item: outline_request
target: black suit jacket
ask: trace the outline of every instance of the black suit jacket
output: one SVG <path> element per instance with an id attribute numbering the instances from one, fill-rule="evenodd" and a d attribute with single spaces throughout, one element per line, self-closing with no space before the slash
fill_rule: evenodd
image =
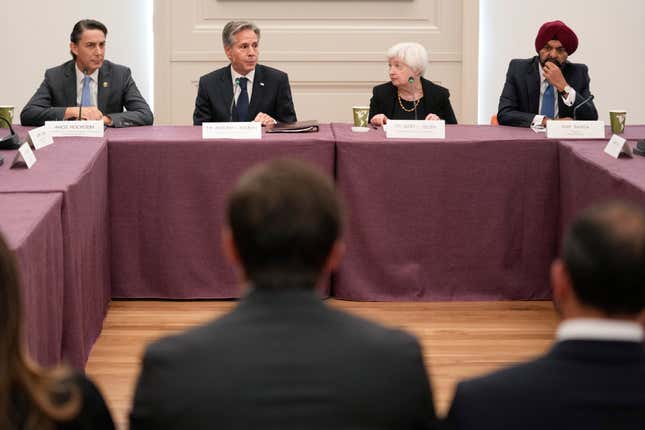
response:
<path id="1" fill-rule="evenodd" d="M 130 429 L 283 429 L 400 429 L 427 428 L 435 418 L 430 388 L 419 345 L 413 337 L 401 331 L 385 328 L 327 306 L 310 290 L 292 288 L 265 290 L 258 288 L 253 291 L 230 313 L 210 323 L 180 335 L 169 337 L 150 345 L 145 354 L 130 419 Z"/>
<path id="2" fill-rule="evenodd" d="M 153 124 L 153 115 L 147 103 L 141 95 L 131 75 L 130 68 L 112 63 L 106 60 L 99 70 L 98 83 L 98 109 L 105 115 L 109 115 L 112 120 L 114 127 L 123 127 Z M 75 62 L 71 60 L 59 66 L 47 70 L 43 82 L 21 112 L 21 124 L 25 126 L 42 126 L 47 121 L 62 120 L 66 107 L 77 106 L 77 90 Z"/>
<path id="3" fill-rule="evenodd" d="M 534 117 L 538 113 L 540 97 L 539 57 L 536 56 L 530 59 L 515 59 L 510 62 L 506 77 L 506 81 L 499 102 L 497 117 L 499 124 L 504 125 L 530 127 Z M 565 80 L 576 92 L 576 98 L 572 106 L 566 106 L 558 94 L 558 101 L 559 117 L 573 117 L 573 108 L 590 96 L 589 85 L 590 81 L 587 65 L 566 62 L 562 70 Z M 598 114 L 595 106 L 591 100 L 576 111 L 576 120 L 598 120 Z"/>
<path id="4" fill-rule="evenodd" d="M 457 124 L 457 120 L 453 111 L 449 98 L 449 92 L 447 89 L 421 77 L 422 88 L 424 97 L 423 100 L 424 111 L 428 113 L 435 113 L 448 124 Z M 396 119 L 393 115 L 397 98 L 397 88 L 390 82 L 388 82 L 374 87 L 370 105 L 369 119 L 378 114 L 383 114 L 390 119 Z"/>
<path id="5" fill-rule="evenodd" d="M 548 354 L 534 361 L 519 365 L 459 384 L 448 417 L 449 427 L 460 429 L 509 429 L 538 430 L 605 429 L 620 430 L 645 428 L 645 351 L 642 344 L 636 342 L 567 340 L 556 344 Z"/>
<path id="6" fill-rule="evenodd" d="M 249 105 L 249 115 L 252 120 L 260 112 L 264 112 L 279 122 L 293 122 L 297 121 L 287 74 L 276 69 L 258 64 L 256 66 L 251 99 Z M 194 125 L 200 125 L 204 122 L 226 122 L 231 120 L 231 107 L 233 96 L 233 87 L 230 65 L 200 77 L 198 92 L 196 99 L 193 120 Z M 237 114 L 234 108 L 232 121 L 236 121 Z"/>

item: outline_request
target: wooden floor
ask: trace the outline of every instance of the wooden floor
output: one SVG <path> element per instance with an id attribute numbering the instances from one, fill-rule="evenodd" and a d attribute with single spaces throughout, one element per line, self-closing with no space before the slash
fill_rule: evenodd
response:
<path id="1" fill-rule="evenodd" d="M 418 337 L 424 348 L 425 361 L 429 370 L 438 413 L 445 413 L 451 400 L 456 383 L 461 379 L 481 374 L 543 353 L 552 342 L 557 321 L 551 302 L 436 302 L 430 303 L 354 302 L 329 299 L 327 303 L 389 326 L 404 328 Z M 160 336 L 179 331 L 221 315 L 236 305 L 236 301 L 196 301 L 186 302 L 164 301 L 113 301 L 111 305 L 100 336 L 92 351 L 87 367 L 87 372 L 101 389 L 121 430 L 125 429 L 133 391 L 139 369 L 140 358 L 146 344 Z"/>

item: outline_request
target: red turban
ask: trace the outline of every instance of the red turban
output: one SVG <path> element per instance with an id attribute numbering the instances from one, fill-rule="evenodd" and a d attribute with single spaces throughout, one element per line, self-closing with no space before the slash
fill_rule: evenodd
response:
<path id="1" fill-rule="evenodd" d="M 573 54 L 576 50 L 578 46 L 578 39 L 575 33 L 566 25 L 561 21 L 557 20 L 555 21 L 547 22 L 542 25 L 539 30 L 535 42 L 535 48 L 538 53 L 550 40 L 557 40 L 561 42 L 566 51 L 569 55 Z"/>

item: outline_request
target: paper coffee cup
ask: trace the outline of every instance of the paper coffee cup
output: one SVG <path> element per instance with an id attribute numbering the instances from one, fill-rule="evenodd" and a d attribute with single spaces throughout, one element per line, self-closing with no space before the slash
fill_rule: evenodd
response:
<path id="1" fill-rule="evenodd" d="M 353 114 L 353 123 L 355 127 L 367 127 L 368 123 L 369 107 L 367 106 L 352 106 Z"/>
<path id="2" fill-rule="evenodd" d="M 626 114 L 627 114 L 626 110 L 615 109 L 609 111 L 611 128 L 612 129 L 612 133 L 616 134 L 620 134 L 624 132 L 626 120 Z"/>
<path id="3" fill-rule="evenodd" d="M 14 106 L 10 105 L 0 105 L 0 116 L 10 123 L 12 123 L 13 120 Z M 0 120 L 0 128 L 9 128 L 9 125 L 4 121 Z"/>

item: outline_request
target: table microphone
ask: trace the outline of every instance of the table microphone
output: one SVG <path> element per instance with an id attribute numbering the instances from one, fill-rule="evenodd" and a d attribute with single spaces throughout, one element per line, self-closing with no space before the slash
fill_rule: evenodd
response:
<path id="1" fill-rule="evenodd" d="M 415 120 L 417 120 L 417 109 L 415 93 L 413 85 L 414 83 L 414 77 L 412 76 L 411 75 L 408 79 L 408 83 L 410 84 L 410 88 L 412 92 L 413 96 L 413 103 Z"/>
<path id="2" fill-rule="evenodd" d="M 15 132 L 10 121 L 0 115 L 0 119 L 6 123 L 9 126 L 10 134 L 4 138 L 0 139 L 0 150 L 14 150 L 20 148 L 20 141 L 18 136 Z"/>
<path id="3" fill-rule="evenodd" d="M 585 104 L 593 100 L 594 99 L 594 95 L 591 95 L 588 97 L 576 106 L 574 107 L 573 112 L 573 120 L 576 120 L 576 114 L 578 109 Z"/>
<path id="4" fill-rule="evenodd" d="M 78 118 L 76 119 L 80 120 L 82 119 L 81 114 L 82 110 L 83 98 L 83 94 L 85 93 L 85 89 L 87 84 L 87 82 L 85 78 L 87 75 L 87 68 L 83 68 L 83 75 L 84 79 L 83 80 L 83 84 L 80 101 L 79 106 Z"/>
<path id="5" fill-rule="evenodd" d="M 232 99 L 229 110 L 229 122 L 233 122 L 233 110 L 236 105 L 235 100 L 235 96 L 237 88 L 238 88 L 240 79 L 236 78 L 234 82 L 232 97 Z"/>

